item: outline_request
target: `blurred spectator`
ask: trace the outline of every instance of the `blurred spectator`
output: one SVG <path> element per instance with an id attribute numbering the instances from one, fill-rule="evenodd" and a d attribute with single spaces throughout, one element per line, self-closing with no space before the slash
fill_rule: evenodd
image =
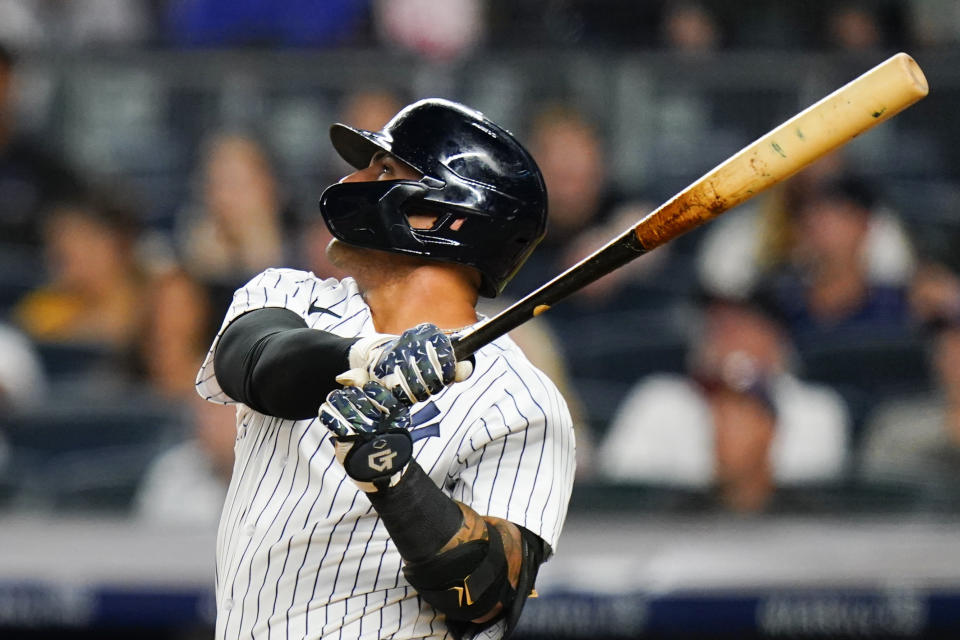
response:
<path id="1" fill-rule="evenodd" d="M 600 470 L 612 480 L 718 492 L 719 503 L 735 511 L 761 511 L 775 503 L 777 487 L 836 481 L 844 473 L 848 452 L 849 420 L 843 400 L 829 388 L 800 381 L 791 373 L 792 351 L 788 337 L 779 325 L 752 303 L 712 300 L 705 308 L 703 329 L 692 348 L 687 375 L 657 374 L 639 381 L 622 404 L 596 456 Z"/>
<path id="2" fill-rule="evenodd" d="M 187 400 L 187 420 L 190 427 L 190 437 L 157 457 L 149 467 L 135 497 L 134 510 L 137 517 L 152 523 L 215 528 L 221 515 L 234 462 L 234 445 L 236 437 L 236 412 L 234 408 L 207 402 L 194 393 Z"/>
<path id="3" fill-rule="evenodd" d="M 81 187 L 79 178 L 58 159 L 44 150 L 36 142 L 17 136 L 17 124 L 14 119 L 15 85 L 15 58 L 9 50 L 0 45 L 0 245 L 39 246 L 41 236 L 39 215 L 41 211 L 53 201 L 76 196 Z M 5 23 L 0 15 L 0 25 Z"/>
<path id="4" fill-rule="evenodd" d="M 397 92 L 383 88 L 370 88 L 362 87 L 346 92 L 339 101 L 337 122 L 370 131 L 379 131 L 406 103 Z M 330 156 L 331 165 L 326 179 L 333 183 L 354 170 L 337 153 Z"/>
<path id="5" fill-rule="evenodd" d="M 720 30 L 716 19 L 703 2 L 672 2 L 667 4 L 661 23 L 662 36 L 665 47 L 671 51 L 687 54 L 703 53 L 719 49 L 721 42 Z"/>
<path id="6" fill-rule="evenodd" d="M 186 396 L 195 396 L 194 384 L 196 375 L 206 351 L 216 332 L 208 291 L 181 268 L 171 268 L 152 276 L 145 286 L 134 367 L 152 390 L 169 399 L 179 401 Z"/>
<path id="7" fill-rule="evenodd" d="M 359 88 L 344 94 L 339 111 L 338 121 L 358 128 L 373 131 L 379 130 L 406 104 L 396 92 L 388 89 L 378 88 Z"/>
<path id="8" fill-rule="evenodd" d="M 930 266 L 920 271 L 913 288 L 912 300 L 915 311 L 927 329 L 929 362 L 935 387 L 926 393 L 889 399 L 878 408 L 867 424 L 860 468 L 862 477 L 870 481 L 889 482 L 927 488 L 942 495 L 956 496 L 960 490 L 960 278 L 942 267 Z"/>
<path id="9" fill-rule="evenodd" d="M 810 20 L 826 37 L 826 43 L 829 47 L 849 52 L 863 52 L 873 50 L 889 50 L 913 45 L 910 39 L 910 3 L 899 0 L 855 0 L 840 2 L 824 2 L 821 11 L 823 15 L 822 21 Z"/>
<path id="10" fill-rule="evenodd" d="M 151 0 L 71 0 L 67 2 L 43 0 L 0 0 L 0 39 L 23 48 L 73 48 L 110 45 L 130 45 L 143 43 L 152 39 L 154 27 Z"/>
<path id="11" fill-rule="evenodd" d="M 948 46 L 960 40 L 960 4 L 955 0 L 914 0 L 907 3 L 910 14 L 911 35 L 913 40 L 917 45 L 925 47 L 942 46 Z"/>
<path id="12" fill-rule="evenodd" d="M 936 263 L 925 263 L 918 268 L 909 288 L 910 307 L 913 314 L 922 325 L 933 326 L 960 317 L 960 282 L 956 273 L 946 266 Z"/>
<path id="13" fill-rule="evenodd" d="M 267 0 L 172 0 L 167 3 L 165 15 L 168 38 L 173 45 L 187 47 L 316 47 L 355 44 L 362 39 L 369 9 L 367 0 L 286 0 L 282 2 Z"/>
<path id="14" fill-rule="evenodd" d="M 683 293 L 683 276 L 671 278 L 668 284 L 650 286 L 672 254 L 667 246 L 613 271 L 553 307 L 544 317 L 562 345 L 577 345 L 563 353 L 574 387 L 579 389 L 585 380 L 599 382 L 602 392 L 583 392 L 584 425 L 598 433 L 605 429 L 613 406 L 620 398 L 624 378 L 640 374 L 635 367 L 646 370 L 661 358 L 651 357 L 645 347 L 655 343 L 659 352 L 662 345 L 678 344 L 681 337 L 669 319 Z M 627 230 L 651 209 L 648 204 L 621 195 L 614 188 L 608 174 L 609 163 L 601 134 L 581 112 L 567 107 L 550 105 L 535 112 L 529 147 L 542 171 L 547 188 L 549 217 L 546 236 L 504 291 L 507 297 L 518 299 L 535 290 Z M 631 326 L 630 332 L 608 331 L 612 323 Z M 611 358 L 617 358 L 620 366 L 611 368 Z M 644 290 L 635 294 L 632 288 Z"/>
<path id="15" fill-rule="evenodd" d="M 718 22 L 726 26 L 724 32 L 726 37 L 724 44 L 731 49 L 742 49 L 794 50 L 808 44 L 814 34 L 820 26 L 816 20 L 818 13 L 816 4 L 811 2 L 795 3 L 772 3 L 767 0 L 739 0 L 735 3 L 725 2 L 718 2 L 714 0 L 708 3 Z"/>
<path id="16" fill-rule="evenodd" d="M 178 214 L 176 234 L 185 269 L 206 285 L 215 288 L 215 307 L 223 306 L 238 286 L 265 268 L 294 262 L 295 250 L 287 233 L 294 223 L 294 216 L 283 200 L 275 169 L 263 145 L 249 135 L 233 133 L 215 134 L 202 148 L 199 172 L 200 192 L 198 201 L 189 203 Z"/>
<path id="17" fill-rule="evenodd" d="M 64 202 L 53 207 L 44 219 L 44 246 L 48 275 L 48 283 L 19 300 L 14 310 L 14 319 L 33 339 L 41 341 L 90 343 L 102 345 L 117 353 L 123 352 L 131 345 L 136 333 L 144 279 L 135 254 L 135 247 L 139 225 L 135 213 L 124 204 L 104 199 L 88 199 Z"/>
<path id="18" fill-rule="evenodd" d="M 843 0 L 839 2 L 827 0 L 789 3 L 785 2 L 772 3 L 765 0 L 738 0 L 738 2 L 712 2 L 711 6 L 721 21 L 731 27 L 731 48 L 762 48 L 772 50 L 809 50 L 820 47 L 853 52 L 902 44 L 906 25 L 905 8 L 909 3 L 902 0 Z"/>
<path id="19" fill-rule="evenodd" d="M 845 157 L 836 153 L 827 156 L 753 202 L 743 205 L 707 226 L 696 256 L 697 279 L 703 288 L 717 295 L 744 298 L 750 296 L 761 281 L 772 273 L 788 266 L 797 237 L 793 219 L 803 200 L 837 175 L 845 173 Z M 901 222 L 895 212 L 878 205 L 870 217 L 863 255 L 869 279 L 873 283 L 903 287 L 908 282 L 914 268 L 913 248 Z"/>
<path id="20" fill-rule="evenodd" d="M 820 341 L 857 335 L 862 340 L 870 336 L 903 337 L 909 334 L 909 314 L 905 289 L 902 285 L 877 282 L 871 279 L 867 259 L 867 241 L 876 200 L 872 187 L 860 178 L 848 174 L 827 180 L 805 195 L 790 220 L 792 241 L 790 261 L 780 272 L 773 275 L 762 286 L 771 303 L 782 315 L 801 350 Z"/>
<path id="21" fill-rule="evenodd" d="M 34 346 L 22 332 L 4 323 L 0 323 L 0 408 L 6 412 L 25 409 L 36 405 L 46 397 L 48 381 L 42 362 Z"/>
<path id="22" fill-rule="evenodd" d="M 877 16 L 868 6 L 858 3 L 837 3 L 830 8 L 827 17 L 827 29 L 830 43 L 837 48 L 849 51 L 859 51 L 877 49 L 883 45 L 883 33 Z"/>
<path id="23" fill-rule="evenodd" d="M 547 235 L 506 290 L 507 294 L 518 298 L 545 283 L 611 239 L 616 233 L 624 231 L 629 223 L 638 220 L 649 208 L 647 204 L 626 198 L 613 190 L 607 170 L 607 156 L 601 134 L 593 124 L 577 110 L 562 106 L 551 105 L 542 108 L 535 114 L 530 139 L 530 149 L 543 173 L 549 200 L 549 215 Z M 583 295 L 580 302 L 594 309 L 615 298 L 613 294 L 623 282 L 636 275 L 636 271 L 666 257 L 666 250 L 639 259 L 626 268 L 610 274 Z M 565 314 L 569 304 L 558 310 Z"/>
<path id="24" fill-rule="evenodd" d="M 373 0 L 374 21 L 381 42 L 399 47 L 431 60 L 445 61 L 457 58 L 472 50 L 486 35 L 486 18 L 484 3 L 479 0 L 446 0 L 442 3 L 431 0 Z"/>
<path id="25" fill-rule="evenodd" d="M 494 47 L 518 46 L 531 47 L 584 47 L 655 48 L 659 43 L 656 33 L 661 2 L 627 2 L 616 0 L 484 0 L 490 19 L 489 40 Z"/>
<path id="26" fill-rule="evenodd" d="M 606 217 L 611 202 L 606 167 L 606 156 L 601 132 L 584 115 L 572 108 L 558 105 L 549 105 L 535 114 L 530 137 L 530 149 L 543 173 L 549 198 L 549 235 L 540 248 L 565 247 L 584 229 Z"/>
<path id="27" fill-rule="evenodd" d="M 624 292 L 625 288 L 653 281 L 656 275 L 662 273 L 671 255 L 671 249 L 666 245 L 652 252 L 639 257 L 588 285 L 574 295 L 572 302 L 590 311 L 596 311 L 608 308 L 629 308 L 644 307 L 648 304 L 641 298 L 630 298 Z M 654 208 L 651 204 L 638 200 L 622 203 L 610 212 L 608 220 L 594 225 L 572 240 L 564 255 L 564 269 L 576 264 L 634 226 Z M 686 294 L 683 278 L 678 272 L 671 285 L 678 297 Z M 554 275 L 560 274 L 559 269 Z"/>

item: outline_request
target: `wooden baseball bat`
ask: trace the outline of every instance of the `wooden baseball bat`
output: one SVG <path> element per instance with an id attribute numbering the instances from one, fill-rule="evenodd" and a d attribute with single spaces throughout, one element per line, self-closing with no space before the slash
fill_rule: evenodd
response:
<path id="1" fill-rule="evenodd" d="M 557 302 L 634 259 L 712 219 L 788 177 L 867 130 L 890 118 L 927 95 L 928 87 L 924 74 L 912 57 L 905 53 L 898 53 L 778 126 L 720 164 L 645 217 L 619 237 L 512 305 L 454 340 L 454 346 L 458 361 L 467 358 L 481 347 L 543 312 Z"/>

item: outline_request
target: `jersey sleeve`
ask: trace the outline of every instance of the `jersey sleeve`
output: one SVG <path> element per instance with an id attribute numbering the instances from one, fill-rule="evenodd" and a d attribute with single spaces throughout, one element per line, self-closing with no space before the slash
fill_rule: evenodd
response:
<path id="1" fill-rule="evenodd" d="M 284 308 L 298 314 L 306 320 L 311 302 L 318 293 L 317 289 L 335 282 L 319 280 L 311 273 L 297 270 L 277 268 L 265 270 L 235 292 L 222 324 L 209 349 L 198 373 L 196 387 L 199 394 L 209 401 L 225 404 L 236 403 L 223 392 L 214 374 L 213 356 L 220 338 L 230 323 L 238 317 L 252 310 L 263 308 Z"/>
<path id="2" fill-rule="evenodd" d="M 459 446 L 453 497 L 483 515 L 506 519 L 535 533 L 555 550 L 565 518 L 573 483 L 575 463 L 575 446 L 572 422 L 565 402 L 556 388 L 546 376 L 532 367 L 518 371 L 507 366 L 497 384 L 483 394 L 493 400 L 474 423 L 469 434 Z"/>

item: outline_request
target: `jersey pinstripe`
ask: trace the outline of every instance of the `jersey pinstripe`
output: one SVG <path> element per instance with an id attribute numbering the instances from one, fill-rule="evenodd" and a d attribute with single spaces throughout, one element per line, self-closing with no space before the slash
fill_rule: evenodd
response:
<path id="1" fill-rule="evenodd" d="M 291 421 L 264 415 L 238 404 L 234 470 L 218 530 L 216 572 L 217 638 L 449 638 L 441 615 L 420 600 L 401 574 L 401 559 L 372 506 L 335 461 L 328 431 L 316 420 Z M 474 375 L 413 407 L 414 456 L 443 492 L 483 514 L 507 519 L 536 533 L 555 550 L 573 483 L 575 448 L 571 420 L 565 402 L 551 381 L 531 364 L 510 339 L 504 336 L 477 352 Z M 236 317 L 256 308 L 283 307 L 301 315 L 309 326 L 349 337 L 375 332 L 369 310 L 351 278 L 320 280 L 308 272 L 270 268 L 239 289 L 197 377 L 197 391 L 208 400 L 229 404 L 234 402 L 221 391 L 213 372 L 212 355 L 223 329 Z"/>

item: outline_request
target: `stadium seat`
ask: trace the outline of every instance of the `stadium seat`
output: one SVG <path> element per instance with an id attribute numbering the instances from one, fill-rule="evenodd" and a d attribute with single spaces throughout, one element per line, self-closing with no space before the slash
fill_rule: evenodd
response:
<path id="1" fill-rule="evenodd" d="M 683 320 L 670 311 L 616 312 L 590 315 L 586 314 L 574 320 L 555 325 L 562 344 L 567 347 L 567 356 L 572 376 L 576 378 L 590 378 L 615 382 L 631 382 L 651 373 L 682 370 L 687 346 L 682 324 Z"/>
<path id="2" fill-rule="evenodd" d="M 5 494 L 7 504 L 45 509 L 99 509 L 122 510 L 127 507 L 150 460 L 180 436 L 183 422 L 179 411 L 144 393 L 136 392 L 124 399 L 88 397 L 60 397 L 56 403 L 1 418 L 0 430 L 5 436 L 8 447 L 8 461 L 0 485 L 0 498 Z"/>
<path id="3" fill-rule="evenodd" d="M 860 336 L 858 340 L 838 340 L 806 348 L 801 355 L 804 377 L 838 387 L 848 387 L 872 395 L 878 394 L 883 395 L 923 390 L 929 385 L 928 367 L 922 344 L 919 340 L 912 338 L 884 339 L 880 337 Z"/>
<path id="4" fill-rule="evenodd" d="M 0 316 L 7 317 L 14 306 L 22 297 L 41 283 L 45 273 L 42 261 L 37 251 L 16 247 L 0 245 Z"/>
<path id="5" fill-rule="evenodd" d="M 93 343 L 80 343 L 39 341 L 34 342 L 45 372 L 52 382 L 75 380 L 94 375 L 101 369 L 107 366 L 113 356 L 111 351 L 105 345 Z"/>

